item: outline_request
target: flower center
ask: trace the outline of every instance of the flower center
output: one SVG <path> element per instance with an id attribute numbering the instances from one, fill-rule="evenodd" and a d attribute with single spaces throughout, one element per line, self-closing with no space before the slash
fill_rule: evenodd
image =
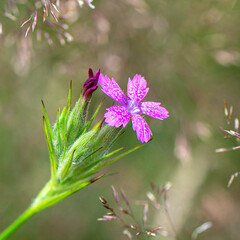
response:
<path id="1" fill-rule="evenodd" d="M 127 100 L 126 107 L 129 112 L 133 114 L 136 113 L 140 113 L 141 111 L 141 110 L 138 105 L 138 101 L 137 103 L 136 99 L 130 99 L 127 95 Z"/>

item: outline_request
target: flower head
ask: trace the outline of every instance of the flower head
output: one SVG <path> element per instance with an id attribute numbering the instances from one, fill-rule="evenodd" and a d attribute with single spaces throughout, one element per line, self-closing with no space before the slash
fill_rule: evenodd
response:
<path id="1" fill-rule="evenodd" d="M 107 109 L 107 111 L 104 116 L 105 118 L 105 122 L 110 126 L 114 126 L 117 128 L 121 126 L 125 127 L 131 118 L 132 122 L 133 130 L 136 131 L 138 139 L 142 142 L 148 142 L 152 133 L 148 125 L 144 119 L 141 115 L 143 114 L 162 120 L 169 117 L 168 112 L 165 108 L 160 106 L 161 103 L 157 102 L 141 102 L 148 92 L 147 83 L 144 77 L 140 75 L 136 74 L 132 80 L 129 77 L 127 89 L 127 94 L 125 95 L 119 86 L 113 78 L 111 79 L 106 75 L 100 74 L 99 81 L 100 86 L 102 87 L 102 91 L 122 105 L 113 106 Z"/>
<path id="2" fill-rule="evenodd" d="M 130 153 L 143 145 L 138 146 L 115 157 L 112 156 L 118 153 L 125 148 L 123 147 L 110 152 L 110 149 L 121 133 L 121 129 L 112 128 L 107 124 L 103 124 L 101 119 L 97 124 L 93 125 L 94 120 L 101 106 L 101 102 L 90 120 L 88 117 L 88 108 L 92 94 L 97 88 L 98 79 L 100 74 L 100 69 L 94 74 L 91 68 L 88 73 L 89 77 L 84 84 L 82 93 L 72 109 L 71 108 L 72 83 L 70 86 L 67 106 L 58 111 L 56 122 L 52 128 L 51 126 L 45 106 L 42 100 L 44 113 L 43 122 L 48 147 L 51 166 L 51 176 L 50 180 L 34 201 L 32 205 L 38 211 L 52 205 L 79 190 L 89 185 L 103 176 L 91 177 L 97 174 L 98 170 L 107 165 Z"/>

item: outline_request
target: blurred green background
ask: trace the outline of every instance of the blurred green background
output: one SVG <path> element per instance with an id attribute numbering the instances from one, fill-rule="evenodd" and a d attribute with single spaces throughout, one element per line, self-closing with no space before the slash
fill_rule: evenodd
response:
<path id="1" fill-rule="evenodd" d="M 219 126 L 227 127 L 223 109 L 224 98 L 229 105 L 234 105 L 233 117 L 240 117 L 239 93 L 240 87 L 240 2 L 235 0 L 201 1 L 175 0 L 104 0 L 94 1 L 95 10 L 90 9 L 87 5 L 80 9 L 73 0 L 65 1 L 65 11 L 70 17 L 68 32 L 73 36 L 74 41 L 62 46 L 52 32 L 53 45 L 49 46 L 46 40 L 36 41 L 35 33 L 30 33 L 27 39 L 23 38 L 27 27 L 19 28 L 22 22 L 27 19 L 29 13 L 20 5 L 20 13 L 16 22 L 4 17 L 4 0 L 0 4 L 1 13 L 0 18 L 3 31 L 0 37 L 0 159 L 0 230 L 4 229 L 23 211 L 49 178 L 50 173 L 48 155 L 42 123 L 43 112 L 40 100 L 44 100 L 51 122 L 54 123 L 58 107 L 66 105 L 69 82 L 73 80 L 73 99 L 77 100 L 84 82 L 88 77 L 87 72 L 89 67 L 115 78 L 121 87 L 126 90 L 127 79 L 137 73 L 143 75 L 147 79 L 150 90 L 146 100 L 159 101 L 170 111 L 170 117 L 166 120 L 147 119 L 153 133 L 153 140 L 142 148 L 101 171 L 116 174 L 101 180 L 50 208 L 36 215 L 13 235 L 10 239 L 40 239 L 97 240 L 128 239 L 122 235 L 123 228 L 119 222 L 99 222 L 95 220 L 106 213 L 97 197 L 102 195 L 109 200 L 113 199 L 110 186 L 114 185 L 117 189 L 123 188 L 131 201 L 146 199 L 146 192 L 150 190 L 150 182 L 160 185 L 169 181 L 173 183 L 169 195 L 169 211 L 180 239 L 191 239 L 191 234 L 195 228 L 207 221 L 212 221 L 213 227 L 200 235 L 198 239 L 224 240 L 239 240 L 240 208 L 240 182 L 237 178 L 229 189 L 227 183 L 232 173 L 240 170 L 239 152 L 214 153 L 216 148 L 234 146 L 235 142 L 224 138 Z M 115 147 L 125 145 L 132 147 L 140 144 L 129 123 L 125 132 Z M 161 211 L 153 216 L 151 225 L 169 227 Z M 93 96 L 91 107 L 92 111 L 105 96 L 99 89 Z M 106 107 L 112 105 L 112 100 L 107 98 L 97 118 L 102 119 Z M 141 216 L 142 207 L 136 209 Z M 156 239 L 172 239 L 159 236 Z"/>

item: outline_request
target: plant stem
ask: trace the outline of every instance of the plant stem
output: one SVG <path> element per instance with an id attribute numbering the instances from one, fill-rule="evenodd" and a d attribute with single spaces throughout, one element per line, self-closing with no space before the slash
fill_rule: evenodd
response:
<path id="1" fill-rule="evenodd" d="M 0 240 L 4 240 L 8 238 L 11 235 L 23 224 L 36 213 L 37 213 L 36 209 L 33 207 L 31 206 L 21 215 L 6 229 L 0 234 Z"/>

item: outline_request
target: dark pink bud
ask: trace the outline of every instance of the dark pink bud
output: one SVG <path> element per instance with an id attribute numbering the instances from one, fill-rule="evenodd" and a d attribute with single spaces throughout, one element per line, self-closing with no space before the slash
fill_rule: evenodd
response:
<path id="1" fill-rule="evenodd" d="M 89 77 L 85 82 L 83 86 L 83 90 L 82 95 L 84 99 L 90 99 L 92 95 L 92 93 L 99 87 L 97 86 L 100 73 L 100 68 L 93 76 L 93 72 L 91 68 L 89 68 Z"/>

